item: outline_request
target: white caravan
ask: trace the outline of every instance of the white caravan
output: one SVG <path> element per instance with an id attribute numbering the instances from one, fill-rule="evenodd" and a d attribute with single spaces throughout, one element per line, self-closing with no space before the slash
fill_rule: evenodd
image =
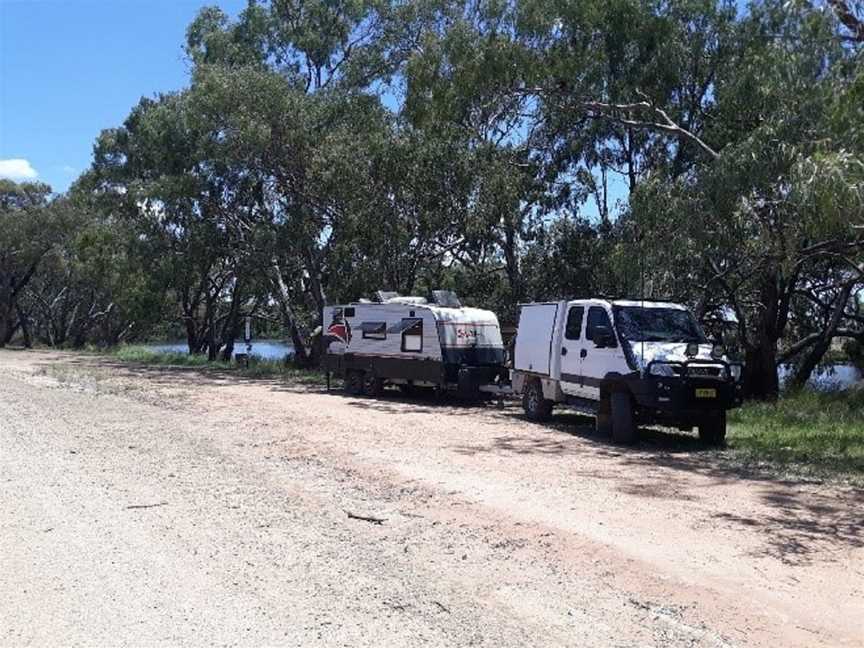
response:
<path id="1" fill-rule="evenodd" d="M 416 385 L 441 389 L 456 388 L 464 394 L 475 394 L 480 386 L 502 378 L 505 352 L 497 317 L 492 311 L 463 307 L 455 295 L 448 291 L 433 291 L 432 302 L 420 297 L 405 297 L 392 293 L 379 293 L 379 303 L 363 301 L 342 305 L 326 306 L 323 313 L 325 354 L 324 367 L 327 372 L 343 377 L 347 392 L 355 394 L 379 395 L 386 384 L 398 385 L 405 391 Z"/>
<path id="2" fill-rule="evenodd" d="M 740 366 L 729 362 L 722 347 L 710 343 L 692 315 L 685 306 L 666 302 L 587 299 L 522 305 L 516 338 L 512 378 L 513 392 L 523 395 L 523 406 L 528 417 L 535 420 L 547 419 L 555 404 L 564 404 L 596 416 L 598 431 L 611 434 L 616 442 L 627 443 L 634 441 L 639 423 L 661 423 L 687 430 L 697 426 L 701 440 L 714 444 L 723 444 L 726 432 L 726 410 L 741 403 Z"/>

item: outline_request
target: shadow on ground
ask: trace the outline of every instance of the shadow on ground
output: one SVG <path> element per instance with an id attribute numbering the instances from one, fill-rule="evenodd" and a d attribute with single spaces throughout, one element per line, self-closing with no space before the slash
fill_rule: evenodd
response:
<path id="1" fill-rule="evenodd" d="M 485 424 L 509 426 L 521 421 L 524 433 L 499 435 L 481 443 L 451 446 L 453 453 L 467 457 L 489 454 L 507 457 L 537 456 L 557 460 L 589 455 L 607 458 L 609 463 L 590 470 L 573 463 L 573 479 L 600 479 L 614 481 L 617 491 L 634 497 L 657 498 L 686 502 L 712 497 L 712 489 L 743 480 L 752 481 L 765 510 L 757 516 L 720 511 L 709 515 L 713 524 L 758 531 L 765 539 L 758 553 L 791 564 L 807 564 L 818 551 L 823 558 L 831 549 L 864 547 L 864 488 L 819 489 L 808 479 L 780 477 L 768 467 L 741 464 L 733 452 L 704 447 L 694 434 L 646 428 L 640 430 L 640 441 L 632 446 L 618 446 L 595 431 L 593 418 L 569 412 L 556 412 L 551 421 L 542 424 L 526 421 L 517 401 L 490 399 L 477 402 L 464 402 L 451 397 L 436 397 L 431 391 L 408 398 L 391 389 L 380 399 L 352 396 L 334 388 L 330 393 L 356 409 L 388 413 L 449 416 L 482 416 Z M 87 371 L 108 371 L 110 377 L 142 377 L 157 387 L 188 389 L 252 384 L 290 393 L 326 393 L 324 385 L 295 382 L 281 377 L 252 377 L 230 370 L 193 367 L 161 366 L 126 363 L 102 357 L 75 356 L 36 364 L 47 371 L 56 365 Z M 676 477 L 699 476 L 696 485 Z"/>

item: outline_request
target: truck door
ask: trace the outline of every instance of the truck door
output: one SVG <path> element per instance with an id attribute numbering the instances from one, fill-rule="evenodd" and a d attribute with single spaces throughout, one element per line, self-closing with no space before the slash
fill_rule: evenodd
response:
<path id="1" fill-rule="evenodd" d="M 614 331 L 609 313 L 604 306 L 593 305 L 588 308 L 585 329 L 585 338 L 581 353 L 582 359 L 581 366 L 582 386 L 580 390 L 580 395 L 586 398 L 599 399 L 600 391 L 600 382 L 609 372 L 626 370 L 626 360 L 616 338 L 606 340 L 604 345 L 602 338 L 604 332 Z"/>
<path id="2" fill-rule="evenodd" d="M 584 314 L 584 306 L 569 306 L 561 348 L 561 389 L 565 394 L 574 395 L 580 395 L 581 381 L 581 359 L 580 355 Z"/>

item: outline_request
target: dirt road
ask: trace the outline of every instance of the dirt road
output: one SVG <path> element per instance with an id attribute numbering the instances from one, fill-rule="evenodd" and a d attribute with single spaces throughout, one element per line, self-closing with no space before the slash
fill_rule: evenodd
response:
<path id="1" fill-rule="evenodd" d="M 725 467 L 717 454 L 660 434 L 635 449 L 616 448 L 591 433 L 587 420 L 562 413 L 548 426 L 526 423 L 517 407 L 465 407 L 418 401 L 360 399 L 267 381 L 246 381 L 188 370 L 136 368 L 68 354 L 0 351 L 0 645 L 136 645 L 559 646 L 862 646 L 864 640 L 864 494 L 859 490 L 748 477 Z M 381 525 L 346 514 L 384 519 Z"/>

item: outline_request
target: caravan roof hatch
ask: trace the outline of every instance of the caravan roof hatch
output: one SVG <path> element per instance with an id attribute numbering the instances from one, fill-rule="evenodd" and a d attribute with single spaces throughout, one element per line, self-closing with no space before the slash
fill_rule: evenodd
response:
<path id="1" fill-rule="evenodd" d="M 433 301 L 440 306 L 450 308 L 461 308 L 462 306 L 461 302 L 455 292 L 450 290 L 432 290 Z"/>

